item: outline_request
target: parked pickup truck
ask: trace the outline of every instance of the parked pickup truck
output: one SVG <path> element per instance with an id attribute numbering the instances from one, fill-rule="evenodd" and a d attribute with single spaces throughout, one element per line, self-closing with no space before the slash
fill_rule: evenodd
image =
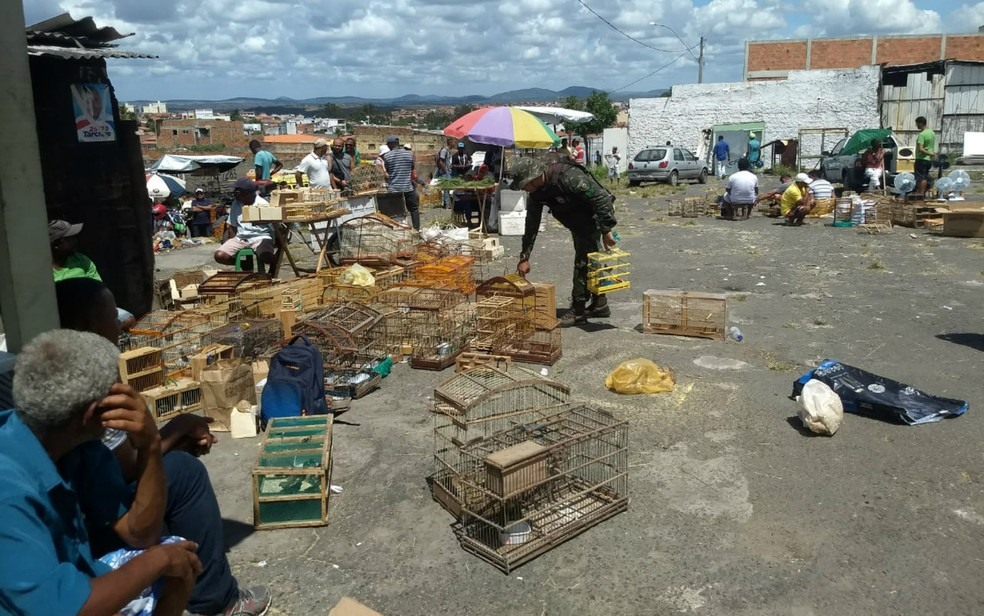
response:
<path id="1" fill-rule="evenodd" d="M 841 182 L 845 189 L 861 192 L 866 189 L 868 182 L 862 162 L 863 153 L 841 155 L 840 152 L 849 139 L 845 138 L 840 141 L 829 151 L 821 152 L 820 170 L 823 177 L 832 183 Z M 889 135 L 882 141 L 885 152 L 884 160 L 887 178 L 887 185 L 891 186 L 897 171 L 897 162 L 900 150 L 904 157 L 906 153 L 906 149 L 900 147 L 894 136 Z"/>

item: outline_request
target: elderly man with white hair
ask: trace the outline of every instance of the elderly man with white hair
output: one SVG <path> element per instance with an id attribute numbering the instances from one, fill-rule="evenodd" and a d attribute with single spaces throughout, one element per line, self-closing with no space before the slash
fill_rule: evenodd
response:
<path id="1" fill-rule="evenodd" d="M 166 491 L 159 433 L 143 399 L 130 387 L 118 383 L 118 351 L 112 343 L 92 333 L 56 330 L 37 336 L 17 357 L 13 387 L 16 410 L 0 412 L 0 524 L 0 612 L 28 614 L 147 614 L 182 614 L 201 568 L 194 542 L 178 540 L 160 545 Z M 140 552 L 131 552 L 117 568 L 93 558 L 84 524 L 83 509 L 89 522 L 107 526 Z M 130 493 L 109 450 L 99 440 L 108 427 L 126 432 L 138 451 L 138 477 L 134 493 Z M 159 580 L 163 582 L 151 596 L 150 586 Z"/>

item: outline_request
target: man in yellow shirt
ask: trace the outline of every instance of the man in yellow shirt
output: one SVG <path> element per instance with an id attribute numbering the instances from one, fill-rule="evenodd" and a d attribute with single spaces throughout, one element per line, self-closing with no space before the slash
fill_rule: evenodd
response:
<path id="1" fill-rule="evenodd" d="M 807 214 L 813 209 L 814 203 L 812 195 L 808 189 L 809 185 L 812 181 L 810 177 L 803 173 L 799 173 L 795 177 L 793 182 L 782 195 L 780 206 L 781 213 L 786 219 L 788 225 L 802 225 Z"/>

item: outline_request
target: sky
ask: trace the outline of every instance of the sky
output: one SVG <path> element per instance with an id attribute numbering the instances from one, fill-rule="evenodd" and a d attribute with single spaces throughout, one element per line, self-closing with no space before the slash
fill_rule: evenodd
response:
<path id="1" fill-rule="evenodd" d="M 741 81 L 745 40 L 839 36 L 862 34 L 968 33 L 984 24 L 984 1 L 932 0 L 583 0 L 332 0 L 304 3 L 291 0 L 23 0 L 27 25 L 66 11 L 76 18 L 92 16 L 98 23 L 135 35 L 120 42 L 121 49 L 156 54 L 159 60 L 110 60 L 110 75 L 120 101 L 193 98 L 218 100 L 242 96 L 298 99 L 322 96 L 396 97 L 404 94 L 485 95 L 532 86 L 560 90 L 571 85 L 634 92 L 665 88 L 678 83 L 697 82 L 696 43 L 705 36 L 705 82 Z"/>

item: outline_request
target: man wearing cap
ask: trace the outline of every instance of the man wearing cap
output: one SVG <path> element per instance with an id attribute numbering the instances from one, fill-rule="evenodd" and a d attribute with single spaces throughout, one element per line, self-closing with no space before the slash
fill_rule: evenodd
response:
<path id="1" fill-rule="evenodd" d="M 191 223 L 191 233 L 192 237 L 209 237 L 212 233 L 212 222 L 211 213 L 213 208 L 211 200 L 206 198 L 204 189 L 200 187 L 195 192 L 195 196 L 191 203 L 192 220 Z"/>
<path id="2" fill-rule="evenodd" d="M 305 156 L 295 169 L 296 186 L 302 186 L 302 175 L 308 175 L 309 185 L 318 187 L 327 188 L 331 187 L 331 181 L 328 169 L 329 163 L 327 156 L 328 148 L 327 140 L 319 139 L 314 143 L 312 152 Z"/>
<path id="3" fill-rule="evenodd" d="M 805 173 L 799 173 L 794 177 L 793 182 L 782 195 L 780 206 L 781 215 L 786 218 L 787 224 L 799 226 L 803 224 L 805 218 L 813 208 L 814 202 L 812 194 L 809 190 L 809 186 L 813 180 Z"/>
<path id="4" fill-rule="evenodd" d="M 340 138 L 335 138 L 332 144 L 329 164 L 331 187 L 337 190 L 348 191 L 351 178 L 353 159 L 345 150 L 344 141 Z"/>
<path id="5" fill-rule="evenodd" d="M 230 209 L 228 223 L 235 232 L 235 236 L 224 242 L 213 255 L 216 262 L 226 265 L 235 265 L 236 255 L 242 250 L 249 248 L 257 254 L 257 270 L 263 272 L 263 265 L 272 265 L 275 260 L 275 247 L 272 231 L 268 225 L 256 225 L 241 220 L 243 205 L 267 205 L 267 201 L 257 195 L 257 184 L 247 178 L 241 178 L 235 183 L 233 191 L 234 200 Z"/>
<path id="6" fill-rule="evenodd" d="M 453 177 L 462 177 L 468 173 L 472 167 L 472 158 L 466 153 L 464 141 L 457 144 L 457 151 L 453 157 L 451 167 Z"/>
<path id="7" fill-rule="evenodd" d="M 419 200 L 412 179 L 415 163 L 413 152 L 400 146 L 399 138 L 395 135 L 389 135 L 386 144 L 389 149 L 382 157 L 388 192 L 400 192 L 404 194 L 406 207 L 410 214 L 413 228 L 419 230 L 420 226 Z"/>
<path id="8" fill-rule="evenodd" d="M 747 149 L 747 157 L 750 164 L 754 167 L 760 158 L 760 152 L 761 144 L 755 132 L 749 132 L 749 139 Z"/>
<path id="9" fill-rule="evenodd" d="M 547 165 L 530 158 L 523 158 L 513 168 L 511 190 L 524 190 L 530 194 L 520 258 L 517 268 L 518 273 L 525 277 L 531 270 L 529 259 L 538 233 L 544 206 L 549 207 L 553 216 L 571 232 L 575 251 L 571 308 L 561 318 L 562 328 L 585 323 L 589 317 L 606 318 L 611 315 L 605 296 L 590 295 L 587 285 L 588 254 L 614 246 L 616 242 L 611 230 L 617 225 L 611 195 L 587 171 L 566 159 Z"/>
<path id="10" fill-rule="evenodd" d="M 85 255 L 78 251 L 79 241 L 78 237 L 83 228 L 83 224 L 71 224 L 63 220 L 54 220 L 49 223 L 49 238 L 51 249 L 54 282 L 76 278 L 88 278 L 102 282 L 101 277 L 94 263 Z M 117 319 L 120 326 L 124 331 L 129 330 L 135 323 L 135 316 L 125 309 L 117 307 Z"/>

